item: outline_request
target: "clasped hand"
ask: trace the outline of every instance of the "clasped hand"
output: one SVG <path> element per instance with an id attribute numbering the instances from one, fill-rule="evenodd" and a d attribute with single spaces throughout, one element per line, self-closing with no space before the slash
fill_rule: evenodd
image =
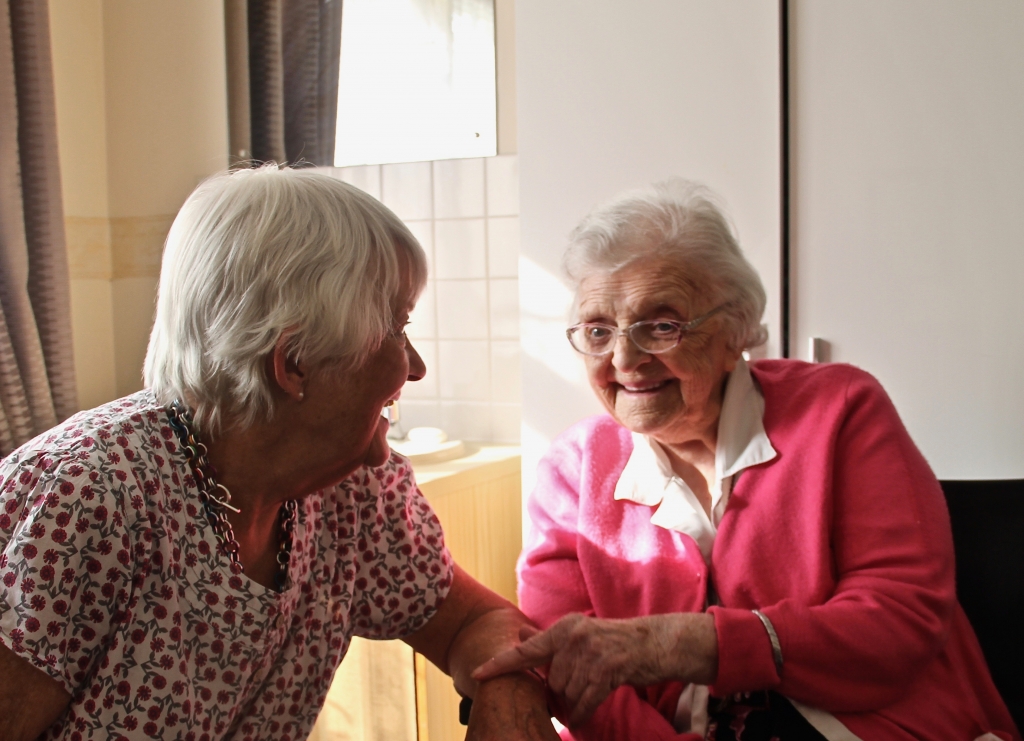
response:
<path id="1" fill-rule="evenodd" d="M 646 686 L 669 680 L 689 682 L 712 683 L 717 672 L 717 640 L 712 616 L 698 613 L 676 613 L 625 619 L 599 619 L 577 614 L 567 615 L 543 632 L 527 627 L 521 628 L 519 645 L 496 656 L 476 669 L 472 677 L 480 681 L 511 672 L 547 666 L 547 685 L 561 703 L 571 728 L 584 723 L 611 692 L 621 685 Z"/>

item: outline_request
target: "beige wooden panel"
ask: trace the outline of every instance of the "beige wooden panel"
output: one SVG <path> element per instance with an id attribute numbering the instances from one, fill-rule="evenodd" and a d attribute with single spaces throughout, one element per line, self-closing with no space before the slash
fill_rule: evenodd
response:
<path id="1" fill-rule="evenodd" d="M 515 563 L 521 548 L 521 489 L 520 458 L 516 457 L 422 484 L 421 488 L 433 507 L 443 526 L 447 544 L 456 562 L 482 583 L 514 603 L 516 599 Z M 425 671 L 428 740 L 464 739 L 466 729 L 458 723 L 458 707 L 460 700 L 449 678 L 432 665 L 422 661 Z"/>

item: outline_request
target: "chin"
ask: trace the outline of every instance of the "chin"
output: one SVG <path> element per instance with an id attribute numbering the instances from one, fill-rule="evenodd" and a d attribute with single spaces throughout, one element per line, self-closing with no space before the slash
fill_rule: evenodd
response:
<path id="1" fill-rule="evenodd" d="M 381 422 L 375 431 L 363 460 L 364 465 L 372 467 L 378 467 L 384 465 L 389 459 L 391 454 L 391 450 L 387 440 L 387 432 L 389 428 L 388 422 L 382 417 Z"/>

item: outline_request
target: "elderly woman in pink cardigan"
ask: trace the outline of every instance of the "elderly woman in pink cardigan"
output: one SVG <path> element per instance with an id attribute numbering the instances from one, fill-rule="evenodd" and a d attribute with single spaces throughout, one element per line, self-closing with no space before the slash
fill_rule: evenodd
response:
<path id="1" fill-rule="evenodd" d="M 619 198 L 591 213 L 574 232 L 564 265 L 576 288 L 575 321 L 567 337 L 586 362 L 590 384 L 608 413 L 576 424 L 557 439 L 544 460 L 529 507 L 533 527 L 519 563 L 519 605 L 544 631 L 523 630 L 524 642 L 477 669 L 477 679 L 538 666 L 546 673 L 553 710 L 568 726 L 564 739 L 855 740 L 871 741 L 1021 739 L 991 680 L 971 627 L 956 600 L 951 528 L 941 488 L 876 379 L 855 367 L 780 360 L 744 361 L 743 351 L 766 340 L 761 320 L 766 300 L 761 280 L 742 254 L 726 218 L 705 189 L 676 179 Z"/>

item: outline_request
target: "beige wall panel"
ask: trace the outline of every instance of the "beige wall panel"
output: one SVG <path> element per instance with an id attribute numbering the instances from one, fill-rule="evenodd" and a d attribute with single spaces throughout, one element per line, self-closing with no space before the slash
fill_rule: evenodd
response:
<path id="1" fill-rule="evenodd" d="M 110 216 L 147 216 L 175 213 L 189 193 L 204 177 L 227 167 L 227 111 L 223 3 L 206 0 L 176 0 L 172 2 L 139 2 L 135 0 L 106 0 L 104 18 Z"/>
<path id="2" fill-rule="evenodd" d="M 101 217 L 66 216 L 65 221 L 66 241 L 69 264 L 69 273 L 72 279 L 92 279 L 109 281 L 113 276 L 111 253 L 111 232 L 109 219 Z"/>
<path id="3" fill-rule="evenodd" d="M 113 326 L 114 345 L 116 353 L 116 396 L 123 396 L 142 389 L 142 368 L 154 314 L 156 290 L 158 281 L 156 277 L 134 277 L 114 280 L 112 284 Z"/>
<path id="4" fill-rule="evenodd" d="M 65 214 L 84 217 L 106 216 L 108 212 L 104 59 L 103 8 L 100 0 L 51 0 L 49 4 L 58 136 Z"/>
<path id="5" fill-rule="evenodd" d="M 148 277 L 154 278 L 159 276 L 163 245 L 174 217 L 174 215 L 157 216 L 119 217 L 110 220 L 110 232 L 113 274 L 114 279 Z"/>
<path id="6" fill-rule="evenodd" d="M 111 400 L 117 397 L 114 368 L 115 360 L 113 333 L 111 283 L 104 279 L 71 279 L 72 329 L 79 405 L 83 408 L 91 408 Z"/>

